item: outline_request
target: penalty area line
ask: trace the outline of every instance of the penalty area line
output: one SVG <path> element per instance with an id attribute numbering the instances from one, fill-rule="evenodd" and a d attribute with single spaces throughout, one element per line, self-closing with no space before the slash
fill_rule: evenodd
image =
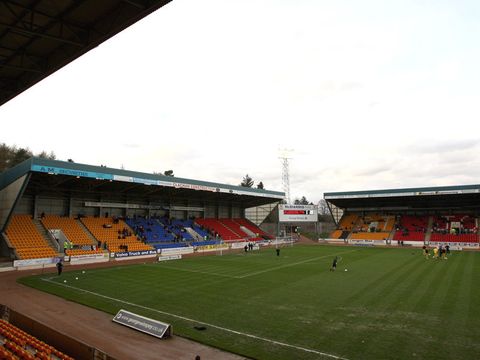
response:
<path id="1" fill-rule="evenodd" d="M 50 279 L 52 278 L 42 278 L 43 281 L 49 282 L 59 286 L 61 286 L 72 289 L 77 291 L 87 293 L 99 297 L 132 306 L 157 313 L 169 316 L 186 321 L 194 323 L 201 324 L 223 331 L 243 336 L 281 346 L 291 348 L 305 352 L 312 353 L 334 359 L 339 360 L 349 360 L 346 358 L 342 357 L 307 348 L 282 342 L 250 334 L 208 323 L 196 320 L 179 315 L 170 313 L 163 311 L 116 298 L 68 285 L 64 283 L 59 283 Z"/>

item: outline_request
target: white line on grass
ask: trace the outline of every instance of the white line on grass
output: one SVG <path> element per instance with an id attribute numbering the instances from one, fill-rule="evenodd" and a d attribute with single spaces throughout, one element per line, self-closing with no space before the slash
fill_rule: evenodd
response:
<path id="1" fill-rule="evenodd" d="M 171 270 L 181 271 L 193 273 L 197 273 L 209 275 L 216 276 L 231 278 L 237 278 L 236 276 L 232 276 L 232 275 L 216 273 L 206 271 L 187 269 L 183 268 L 179 268 L 171 267 L 163 265 L 162 268 L 168 269 Z"/>
<path id="2" fill-rule="evenodd" d="M 324 258 L 334 256 L 341 254 L 349 253 L 354 252 L 359 250 L 349 250 L 351 251 L 346 251 L 335 254 L 331 254 L 313 258 L 308 259 L 293 263 L 291 263 L 274 267 L 254 272 L 250 273 L 240 276 L 235 276 L 234 278 L 240 279 L 260 274 L 275 270 L 294 266 Z"/>
<path id="3" fill-rule="evenodd" d="M 162 268 L 187 272 L 193 273 L 197 273 L 216 276 L 225 277 L 235 279 L 241 279 L 260 274 L 288 267 L 290 267 L 313 261 L 320 259 L 338 255 L 338 254 L 342 254 L 354 252 L 359 250 L 350 250 L 335 254 L 331 254 L 313 258 L 308 259 L 293 263 L 286 264 L 250 273 L 243 275 L 231 275 L 211 272 L 205 271 L 197 270 L 182 268 L 178 268 L 162 265 Z"/>
<path id="4" fill-rule="evenodd" d="M 178 315 L 155 309 L 123 300 L 115 298 L 79 288 L 54 281 L 49 278 L 42 278 L 42 280 L 58 285 L 93 295 L 110 300 L 121 303 L 169 316 L 194 323 L 201 324 L 227 332 L 263 341 L 282 346 L 320 355 L 334 359 L 341 360 L 349 360 L 345 358 L 315 350 L 302 347 L 273 340 L 242 332 L 207 323 L 199 321 Z"/>

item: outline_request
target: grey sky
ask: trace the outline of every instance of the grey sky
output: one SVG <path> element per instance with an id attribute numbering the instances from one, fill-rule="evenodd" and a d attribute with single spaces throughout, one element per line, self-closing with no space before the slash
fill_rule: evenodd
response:
<path id="1" fill-rule="evenodd" d="M 282 190 L 279 149 L 291 148 L 290 178 L 292 199 L 304 196 L 316 203 L 326 191 L 334 191 L 479 183 L 480 55 L 480 2 L 455 0 L 434 1 L 260 0 L 175 0 L 169 4 L 59 71 L 0 108 L 1 127 L 0 142 L 30 147 L 34 152 L 53 150 L 60 159 L 72 158 L 77 162 L 110 166 L 148 172 L 173 169 L 177 176 L 238 185 L 246 173 L 272 190 Z"/>

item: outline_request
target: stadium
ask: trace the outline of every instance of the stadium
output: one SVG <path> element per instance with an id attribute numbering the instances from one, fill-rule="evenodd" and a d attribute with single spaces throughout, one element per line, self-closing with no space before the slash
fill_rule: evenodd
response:
<path id="1" fill-rule="evenodd" d="M 5 358 L 28 358 L 33 355 L 51 358 L 156 358 L 159 350 L 164 358 L 207 358 L 310 359 L 405 358 L 411 350 L 421 358 L 451 358 L 459 354 L 472 359 L 479 348 L 474 336 L 478 330 L 478 317 L 474 315 L 477 251 L 479 247 L 478 220 L 480 186 L 466 186 L 325 193 L 325 199 L 338 227 L 328 238 L 309 243 L 298 242 L 293 246 L 291 237 L 281 238 L 262 230 L 262 219 L 258 225 L 247 219 L 246 214 L 257 214 L 259 208 L 278 204 L 284 193 L 53 160 L 32 158 L 1 174 L 0 178 L 2 206 L 2 288 L 3 318 L 10 320 L 3 328 Z M 174 335 L 164 341 L 150 335 L 132 333 L 131 329 L 112 322 L 112 315 L 125 311 L 170 324 Z M 453 328 L 458 335 L 449 334 L 450 352 L 438 352 L 416 346 L 417 338 L 405 341 L 397 354 L 387 354 L 381 344 L 390 344 L 393 338 L 422 330 L 429 333 L 429 342 L 439 341 Z M 431 248 L 449 245 L 452 253 L 446 258 L 424 260 L 420 248 L 425 245 Z M 362 333 L 381 329 L 375 340 L 379 344 L 357 353 L 368 338 L 357 339 Z M 329 277 L 330 262 L 335 257 L 339 259 L 337 278 Z M 446 282 L 451 292 L 428 287 L 430 281 Z M 445 324 L 440 324 L 436 308 L 450 313 Z M 23 284 L 64 298 L 68 301 L 15 284 L 16 279 Z M 66 270 L 56 276 L 56 263 L 61 259 Z M 281 223 L 286 210 L 272 206 Z M 329 332 L 342 330 L 342 339 Z M 404 322 L 400 330 L 393 327 L 398 321 Z M 181 337 L 209 345 L 204 347 Z M 387 308 L 392 318 L 383 318 Z M 345 346 L 344 337 L 350 338 L 349 346 Z M 133 346 L 124 346 L 127 337 Z M 281 249 L 276 256 L 273 248 Z"/>
<path id="2" fill-rule="evenodd" d="M 477 359 L 480 349 L 479 247 L 480 185 L 468 185 L 327 192 L 322 195 L 335 228 L 326 236 L 318 236 L 319 218 L 317 206 L 284 204 L 285 192 L 205 181 L 196 177 L 184 178 L 120 168 L 32 157 L 0 174 L 0 359 L 352 359 Z M 43 1 L 6 1 L 6 12 L 2 13 L 0 106 L 142 18 L 159 9 L 170 1 L 103 1 L 66 1 L 61 5 Z M 298 229 L 313 229 L 315 237 L 308 239 L 298 234 Z"/>

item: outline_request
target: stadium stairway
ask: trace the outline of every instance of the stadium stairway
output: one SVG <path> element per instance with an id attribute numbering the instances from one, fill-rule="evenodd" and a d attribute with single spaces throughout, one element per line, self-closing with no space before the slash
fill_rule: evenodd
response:
<path id="1" fill-rule="evenodd" d="M 425 241 L 429 242 L 431 239 L 432 232 L 433 222 L 434 221 L 433 216 L 429 216 L 428 222 L 427 229 L 425 237 Z"/>
<path id="2" fill-rule="evenodd" d="M 80 219 L 75 219 L 76 223 L 82 228 L 87 235 L 92 241 L 93 244 L 97 244 L 98 242 L 98 241 L 93 235 L 90 231 L 83 223 Z"/>
<path id="3" fill-rule="evenodd" d="M 185 227 L 185 230 L 191 235 L 195 242 L 196 241 L 202 241 L 204 240 L 202 236 L 196 232 L 193 228 L 189 227 Z"/>
<path id="4" fill-rule="evenodd" d="M 58 252 L 58 244 L 53 241 L 46 227 L 44 226 L 40 220 L 36 219 L 32 219 L 32 221 L 40 234 L 54 250 Z"/>

